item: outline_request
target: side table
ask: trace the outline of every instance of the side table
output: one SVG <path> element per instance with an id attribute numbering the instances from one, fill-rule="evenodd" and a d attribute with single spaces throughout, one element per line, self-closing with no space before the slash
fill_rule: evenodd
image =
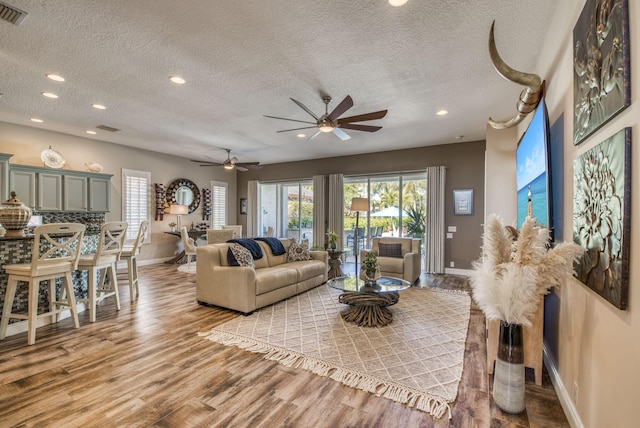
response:
<path id="1" fill-rule="evenodd" d="M 339 277 L 344 276 L 344 274 L 341 268 L 342 262 L 340 256 L 346 252 L 344 251 L 328 249 L 327 251 L 329 256 L 329 260 L 328 263 L 330 267 L 328 273 L 328 278 L 331 279 Z"/>

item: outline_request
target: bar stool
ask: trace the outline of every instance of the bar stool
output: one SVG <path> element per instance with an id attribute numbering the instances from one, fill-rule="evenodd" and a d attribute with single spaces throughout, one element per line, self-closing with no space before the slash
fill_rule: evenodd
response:
<path id="1" fill-rule="evenodd" d="M 129 288 L 130 290 L 130 300 L 134 302 L 134 286 L 136 291 L 135 296 L 139 297 L 139 288 L 137 264 L 137 255 L 139 254 L 147 232 L 149 224 L 148 221 L 143 221 L 140 225 L 136 238 L 132 246 L 125 246 L 121 253 L 120 258 L 126 260 L 127 264 Z"/>
<path id="2" fill-rule="evenodd" d="M 71 274 L 77 267 L 81 249 L 85 226 L 77 223 L 56 223 L 35 227 L 31 263 L 7 265 L 2 267 L 8 275 L 7 287 L 2 315 L 2 321 L 0 325 L 0 340 L 5 339 L 9 318 L 20 319 L 26 319 L 28 323 L 28 344 L 32 346 L 35 342 L 37 319 L 50 316 L 52 324 L 58 321 L 57 315 L 64 310 L 69 310 L 75 328 L 79 328 L 78 318 Z M 19 281 L 27 282 L 29 287 L 27 315 L 12 313 L 14 299 Z M 49 311 L 38 315 L 39 289 L 40 281 L 47 281 L 49 286 Z M 62 278 L 62 285 L 61 294 L 67 294 L 65 299 L 56 300 L 56 278 Z"/>
<path id="3" fill-rule="evenodd" d="M 117 268 L 116 264 L 120 257 L 126 235 L 127 222 L 106 222 L 101 228 L 96 252 L 92 254 L 82 255 L 79 260 L 77 270 L 88 270 L 88 283 L 87 298 L 78 298 L 77 300 L 86 302 L 89 308 L 90 318 L 91 323 L 96 321 L 96 308 L 97 304 L 106 298 L 114 296 L 117 310 L 120 310 L 120 304 L 118 292 L 117 275 Z M 100 271 L 100 279 L 96 285 L 96 276 L 98 271 Z"/>

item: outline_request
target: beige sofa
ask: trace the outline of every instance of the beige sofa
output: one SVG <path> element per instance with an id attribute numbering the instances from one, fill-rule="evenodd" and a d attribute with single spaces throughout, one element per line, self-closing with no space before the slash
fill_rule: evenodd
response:
<path id="1" fill-rule="evenodd" d="M 328 278 L 328 253 L 324 251 L 310 251 L 312 260 L 287 263 L 287 253 L 275 257 L 266 242 L 257 241 L 262 249 L 263 258 L 254 260 L 255 268 L 236 266 L 229 266 L 227 259 L 228 243 L 216 244 L 197 247 L 197 259 L 196 298 L 199 303 L 220 306 L 248 314 L 259 308 L 272 304 L 308 290 L 326 282 Z M 291 242 L 289 239 L 280 239 L 287 251 Z"/>
<path id="2" fill-rule="evenodd" d="M 421 250 L 421 239 L 417 238 L 391 237 L 377 237 L 372 239 L 371 249 L 363 249 L 360 253 L 360 260 L 364 260 L 367 253 L 372 251 L 376 253 L 382 276 L 386 276 L 400 278 L 413 283 L 419 278 L 421 270 L 421 262 L 420 258 Z M 384 257 L 380 256 L 379 243 L 386 244 L 401 244 L 401 257 Z"/>

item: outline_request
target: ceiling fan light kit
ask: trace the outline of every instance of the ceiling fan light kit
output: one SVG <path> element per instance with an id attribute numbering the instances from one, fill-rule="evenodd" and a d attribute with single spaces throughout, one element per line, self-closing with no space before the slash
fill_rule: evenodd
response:
<path id="1" fill-rule="evenodd" d="M 322 99 L 325 105 L 325 112 L 322 116 L 318 116 L 302 103 L 290 97 L 293 102 L 315 119 L 315 122 L 299 120 L 267 115 L 265 117 L 308 124 L 310 126 L 281 130 L 276 132 L 285 132 L 316 128 L 317 132 L 310 136 L 307 140 L 311 140 L 321 133 L 328 133 L 332 132 L 339 138 L 344 141 L 348 140 L 352 137 L 342 129 L 347 129 L 368 132 L 375 132 L 381 129 L 381 126 L 375 126 L 353 123 L 381 119 L 386 116 L 387 110 L 383 110 L 344 118 L 339 117 L 353 106 L 353 100 L 348 94 L 329 114 L 328 109 L 328 105 L 332 99 L 330 96 L 323 96 Z"/>

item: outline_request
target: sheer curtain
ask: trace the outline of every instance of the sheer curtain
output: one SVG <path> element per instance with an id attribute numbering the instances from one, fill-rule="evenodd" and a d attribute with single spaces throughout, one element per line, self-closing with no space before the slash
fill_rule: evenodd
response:
<path id="1" fill-rule="evenodd" d="M 325 236 L 325 176 L 321 175 L 313 176 L 313 246 L 324 248 Z"/>
<path id="2" fill-rule="evenodd" d="M 258 180 L 249 180 L 247 186 L 247 224 L 246 237 L 252 237 L 259 236 L 258 231 L 258 210 L 259 206 L 258 201 Z"/>
<path id="3" fill-rule="evenodd" d="M 344 201 L 343 174 L 332 174 L 329 176 L 328 205 L 328 230 L 334 231 L 338 235 L 337 248 L 340 249 L 344 248 L 343 237 L 344 220 L 343 216 L 344 210 Z"/>
<path id="4" fill-rule="evenodd" d="M 427 183 L 428 205 L 426 223 L 425 262 L 426 272 L 431 273 L 444 273 L 445 267 L 445 193 L 446 167 L 442 166 L 427 167 Z"/>

